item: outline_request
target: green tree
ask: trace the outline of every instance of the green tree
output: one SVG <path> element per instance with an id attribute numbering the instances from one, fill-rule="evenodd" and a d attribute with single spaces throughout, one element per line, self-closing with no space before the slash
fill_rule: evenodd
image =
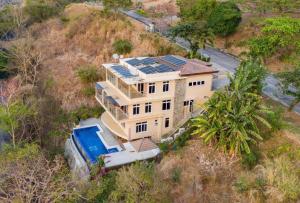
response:
<path id="1" fill-rule="evenodd" d="M 2 79 L 8 77 L 9 73 L 7 67 L 8 62 L 8 58 L 7 54 L 5 50 L 0 50 L 0 79 Z"/>
<path id="2" fill-rule="evenodd" d="M 87 84 L 91 83 L 98 82 L 100 75 L 98 69 L 93 65 L 88 65 L 90 64 L 86 65 L 80 66 L 76 72 L 77 75 L 83 83 Z"/>
<path id="3" fill-rule="evenodd" d="M 119 54 L 128 54 L 132 51 L 133 47 L 130 41 L 128 40 L 118 40 L 114 42 L 113 45 L 114 51 Z"/>
<path id="4" fill-rule="evenodd" d="M 14 21 L 13 14 L 13 7 L 9 6 L 5 6 L 0 12 L 0 37 L 4 37 L 9 33 L 13 32 L 17 26 L 16 21 Z"/>
<path id="5" fill-rule="evenodd" d="M 222 2 L 217 4 L 217 5 L 212 11 L 208 19 L 208 27 L 212 28 L 215 34 L 220 36 L 225 37 L 233 33 L 234 33 L 242 18 L 241 17 L 241 12 L 240 10 L 235 3 L 228 1 L 224 2 Z"/>
<path id="6" fill-rule="evenodd" d="M 104 6 L 106 10 L 114 10 L 115 12 L 119 9 L 128 8 L 132 5 L 132 1 L 130 0 L 104 0 L 102 1 Z"/>
<path id="7" fill-rule="evenodd" d="M 170 202 L 169 195 L 169 188 L 167 184 L 168 183 L 164 183 L 162 188 L 161 178 L 155 169 L 155 165 L 152 163 L 138 162 L 133 165 L 126 167 L 120 169 L 117 174 L 116 179 L 116 189 L 112 192 L 110 196 L 111 202 L 133 202 L 148 203 L 163 202 L 165 203 Z"/>
<path id="8" fill-rule="evenodd" d="M 265 59 L 266 58 L 271 56 L 276 53 L 279 53 L 279 51 L 284 54 L 290 54 L 295 51 L 296 53 L 300 51 L 300 44 L 299 40 L 300 36 L 300 19 L 288 17 L 278 17 L 276 18 L 269 18 L 264 21 L 261 31 L 261 35 L 253 38 L 249 40 L 248 44 L 250 51 L 250 55 L 257 57 L 261 57 Z"/>
<path id="9" fill-rule="evenodd" d="M 291 110 L 298 104 L 300 103 L 300 67 L 297 67 L 292 70 L 283 72 L 277 74 L 278 77 L 282 83 L 283 87 L 283 90 L 288 94 L 294 96 L 295 99 L 294 99 L 289 108 Z"/>
<path id="10" fill-rule="evenodd" d="M 15 148 L 16 144 L 16 141 L 17 131 L 26 124 L 25 120 L 34 114 L 34 111 L 27 106 L 27 105 L 20 101 L 16 101 L 0 106 L 0 128 L 4 130 L 10 134 L 12 138 L 13 145 Z"/>
<path id="11" fill-rule="evenodd" d="M 217 5 L 217 1 L 215 0 L 192 0 L 194 1 L 188 0 L 177 0 L 177 4 L 179 7 L 180 11 L 180 15 L 181 19 L 185 22 L 191 22 L 207 20 L 210 15 L 212 11 L 215 7 Z"/>
<path id="12" fill-rule="evenodd" d="M 270 124 L 264 119 L 263 115 L 269 111 L 262 106 L 262 97 L 258 94 L 260 86 L 255 83 L 263 79 L 259 76 L 260 72 L 246 62 L 242 63 L 234 77 L 230 76 L 230 85 L 225 88 L 224 90 L 216 92 L 204 106 L 206 112 L 199 117 L 193 120 L 193 125 L 196 129 L 193 134 L 198 135 L 203 138 L 205 142 L 216 143 L 217 148 L 219 148 L 233 155 L 247 153 L 247 154 L 251 153 L 251 145 L 255 144 L 260 140 L 262 140 L 261 131 L 258 126 L 261 125 L 270 128 Z M 250 62 L 252 65 L 254 62 Z"/>
<path id="13" fill-rule="evenodd" d="M 214 35 L 211 29 L 206 26 L 206 24 L 198 23 L 181 23 L 176 26 L 171 28 L 170 30 L 170 34 L 169 35 L 173 38 L 179 37 L 185 39 L 189 44 L 191 51 L 192 56 L 196 56 L 199 48 L 205 48 L 207 43 L 208 44 L 213 44 L 214 36 Z"/>

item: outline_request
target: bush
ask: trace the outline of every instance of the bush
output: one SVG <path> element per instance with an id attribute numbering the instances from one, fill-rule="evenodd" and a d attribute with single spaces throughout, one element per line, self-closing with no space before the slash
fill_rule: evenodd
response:
<path id="1" fill-rule="evenodd" d="M 181 174 L 182 170 L 181 172 L 181 169 L 176 167 L 176 169 L 175 167 L 172 171 L 172 176 L 171 177 L 173 182 L 178 183 L 180 182 Z"/>
<path id="2" fill-rule="evenodd" d="M 95 96 L 95 88 L 93 87 L 88 86 L 88 87 L 83 88 L 82 93 L 87 97 L 91 97 Z"/>
<path id="3" fill-rule="evenodd" d="M 5 51 L 0 49 L 0 79 L 3 79 L 8 77 L 9 75 L 9 73 L 7 69 L 8 59 L 8 57 Z"/>
<path id="4" fill-rule="evenodd" d="M 234 184 L 235 187 L 238 192 L 244 192 L 248 191 L 251 187 L 251 184 L 247 178 L 248 177 L 242 176 L 241 177 L 240 176 Z"/>
<path id="5" fill-rule="evenodd" d="M 258 153 L 258 149 L 253 149 L 255 150 L 251 150 L 251 151 L 248 155 L 247 153 L 242 155 L 242 165 L 246 168 L 250 170 L 251 169 L 255 167 L 258 163 L 260 156 L 259 151 Z"/>
<path id="6" fill-rule="evenodd" d="M 14 30 L 17 26 L 16 21 L 14 20 L 12 12 L 13 8 L 9 6 L 7 6 L 3 8 L 0 13 L 0 38 L 5 39 L 9 36 L 8 35 L 12 34 Z"/>
<path id="7" fill-rule="evenodd" d="M 24 10 L 25 10 L 25 13 L 29 16 L 30 20 L 31 23 L 40 22 L 41 22 L 59 13 L 59 8 L 52 2 L 53 3 L 49 3 L 43 0 L 37 0 L 39 1 L 33 0 L 27 0 L 26 3 Z"/>
<path id="8" fill-rule="evenodd" d="M 133 47 L 130 41 L 126 40 L 118 40 L 114 42 L 113 45 L 114 51 L 119 54 L 127 54 L 131 52 L 133 48 Z"/>
<path id="9" fill-rule="evenodd" d="M 87 119 L 92 117 L 99 118 L 104 111 L 104 109 L 100 106 L 93 107 L 81 106 L 81 107 L 71 112 L 71 116 L 76 123 L 77 120 L 77 122 L 81 120 L 82 119 Z"/>
<path id="10" fill-rule="evenodd" d="M 227 36 L 235 32 L 235 31 L 237 27 L 241 21 L 241 15 L 242 15 L 240 10 L 235 3 L 228 1 L 226 2 L 222 2 L 217 4 L 217 5 L 213 10 L 208 20 L 208 26 L 213 30 L 215 34 L 223 36 Z"/>
<path id="11" fill-rule="evenodd" d="M 86 65 L 79 67 L 79 68 L 76 72 L 77 76 L 79 77 L 82 82 L 87 84 L 96 82 L 100 80 L 100 75 L 98 69 L 93 65 Z"/>

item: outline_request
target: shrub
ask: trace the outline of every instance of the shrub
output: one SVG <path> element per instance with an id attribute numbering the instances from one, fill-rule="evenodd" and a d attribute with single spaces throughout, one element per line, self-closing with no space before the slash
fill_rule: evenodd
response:
<path id="1" fill-rule="evenodd" d="M 172 172 L 172 176 L 171 177 L 173 182 L 178 183 L 180 182 L 181 175 L 181 171 L 182 172 L 180 168 L 177 167 L 173 169 Z"/>
<path id="2" fill-rule="evenodd" d="M 35 1 L 37 0 L 27 0 L 26 2 L 25 9 L 24 7 L 25 12 L 30 18 L 30 22 L 32 23 L 37 22 L 41 22 L 59 13 L 59 8 L 53 3 L 49 3 L 43 0 Z"/>
<path id="3" fill-rule="evenodd" d="M 9 73 L 7 69 L 8 59 L 8 57 L 5 51 L 1 50 L 0 51 L 0 79 L 7 78 L 9 75 Z"/>
<path id="4" fill-rule="evenodd" d="M 131 52 L 133 48 L 133 47 L 130 41 L 126 40 L 118 40 L 114 42 L 113 45 L 114 51 L 119 54 L 127 54 Z"/>
<path id="5" fill-rule="evenodd" d="M 238 178 L 234 184 L 235 187 L 238 192 L 244 192 L 248 191 L 251 187 L 251 184 L 246 176 L 242 176 Z"/>
<path id="6" fill-rule="evenodd" d="M 11 34 L 17 26 L 16 22 L 13 18 L 12 10 L 13 8 L 9 6 L 7 6 L 3 8 L 0 13 L 0 37 L 5 39 L 6 37 L 7 39 L 7 35 Z"/>
<path id="7" fill-rule="evenodd" d="M 77 120 L 77 122 L 81 120 L 82 119 L 87 119 L 91 117 L 99 118 L 100 116 L 104 111 L 104 110 L 101 106 L 91 107 L 86 106 L 82 106 L 77 109 L 71 112 L 71 116 L 76 123 Z"/>
<path id="8" fill-rule="evenodd" d="M 87 97 L 93 97 L 95 94 L 95 88 L 90 86 L 86 87 L 84 87 L 82 91 L 83 94 Z"/>
<path id="9" fill-rule="evenodd" d="M 260 156 L 258 149 L 254 150 L 250 150 L 252 151 L 248 154 L 243 154 L 242 157 L 242 164 L 245 168 L 250 169 L 254 168 L 257 164 L 259 160 Z"/>
<path id="10" fill-rule="evenodd" d="M 232 1 L 228 1 L 226 2 L 222 2 L 217 4 L 217 6 L 213 9 L 211 14 L 209 17 L 208 22 L 208 26 L 213 29 L 214 33 L 225 37 L 231 34 L 235 31 L 241 20 L 241 15 L 242 15 L 240 10 L 235 3 L 231 2 Z"/>
<path id="11" fill-rule="evenodd" d="M 149 15 L 144 11 L 146 10 L 140 9 L 139 9 L 135 12 L 138 14 L 142 16 L 148 17 L 147 16 Z"/>
<path id="12" fill-rule="evenodd" d="M 83 83 L 87 83 L 85 84 L 97 82 L 100 78 L 100 75 L 98 69 L 93 65 L 86 65 L 79 67 L 79 68 L 76 72 L 77 75 Z"/>

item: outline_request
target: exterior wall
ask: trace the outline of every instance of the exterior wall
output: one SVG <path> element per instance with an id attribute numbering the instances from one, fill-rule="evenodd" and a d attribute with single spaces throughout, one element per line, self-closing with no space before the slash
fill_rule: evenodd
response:
<path id="1" fill-rule="evenodd" d="M 191 114 L 188 106 L 184 106 L 184 101 L 193 100 L 203 102 L 212 95 L 212 84 L 213 74 L 204 74 L 200 75 L 196 75 L 184 77 L 180 77 L 182 79 L 155 81 L 155 93 L 149 94 L 149 83 L 144 83 L 144 92 L 145 96 L 132 99 L 129 98 L 114 85 L 113 91 L 115 91 L 123 97 L 124 95 L 127 104 L 128 114 L 128 119 L 121 121 L 114 120 L 121 126 L 126 134 L 125 136 L 129 140 L 138 139 L 144 137 L 150 137 L 156 141 L 160 141 L 162 135 L 169 133 Z M 138 133 L 136 131 L 136 124 L 141 122 L 147 122 L 147 131 Z M 162 110 L 162 104 L 163 100 L 171 100 L 171 110 Z M 152 102 L 152 109 L 151 113 L 145 113 L 145 103 L 149 102 Z M 139 114 L 133 115 L 133 104 L 140 104 L 140 109 Z M 163 81 L 169 81 L 169 92 L 163 92 Z M 189 86 L 189 82 L 205 81 L 204 85 Z M 169 127 L 165 129 L 165 118 L 169 118 Z M 111 82 L 108 79 L 107 82 Z"/>
<path id="2" fill-rule="evenodd" d="M 206 98 L 211 96 L 213 92 L 212 91 L 212 83 L 213 75 L 211 74 L 207 74 L 205 75 L 196 75 L 187 77 L 186 82 L 186 95 L 185 100 L 189 100 L 193 99 L 198 100 L 206 100 Z M 203 85 L 189 86 L 189 82 L 193 82 L 196 81 L 205 81 L 205 84 Z"/>

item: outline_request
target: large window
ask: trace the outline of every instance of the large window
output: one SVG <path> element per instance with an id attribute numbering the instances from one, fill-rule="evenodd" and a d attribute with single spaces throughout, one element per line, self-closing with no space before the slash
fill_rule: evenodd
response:
<path id="1" fill-rule="evenodd" d="M 165 92 L 169 91 L 169 81 L 165 81 L 164 83 L 163 81 L 163 92 Z"/>
<path id="2" fill-rule="evenodd" d="M 162 110 L 169 110 L 171 107 L 171 100 L 164 100 L 162 104 Z"/>
<path id="3" fill-rule="evenodd" d="M 145 104 L 145 113 L 151 113 L 152 109 L 152 103 L 150 102 L 146 103 Z"/>
<path id="4" fill-rule="evenodd" d="M 170 124 L 170 119 L 169 118 L 165 118 L 165 128 L 168 128 Z"/>
<path id="5" fill-rule="evenodd" d="M 136 123 L 136 133 L 145 132 L 147 131 L 147 122 L 142 122 L 140 123 Z"/>
<path id="6" fill-rule="evenodd" d="M 133 104 L 133 115 L 136 115 L 140 113 L 140 105 L 139 104 L 135 104 L 134 106 Z"/>
<path id="7" fill-rule="evenodd" d="M 138 83 L 138 90 L 140 93 L 144 93 L 144 84 L 142 83 Z"/>
<path id="8" fill-rule="evenodd" d="M 149 83 L 149 92 L 150 94 L 155 93 L 155 83 Z"/>

